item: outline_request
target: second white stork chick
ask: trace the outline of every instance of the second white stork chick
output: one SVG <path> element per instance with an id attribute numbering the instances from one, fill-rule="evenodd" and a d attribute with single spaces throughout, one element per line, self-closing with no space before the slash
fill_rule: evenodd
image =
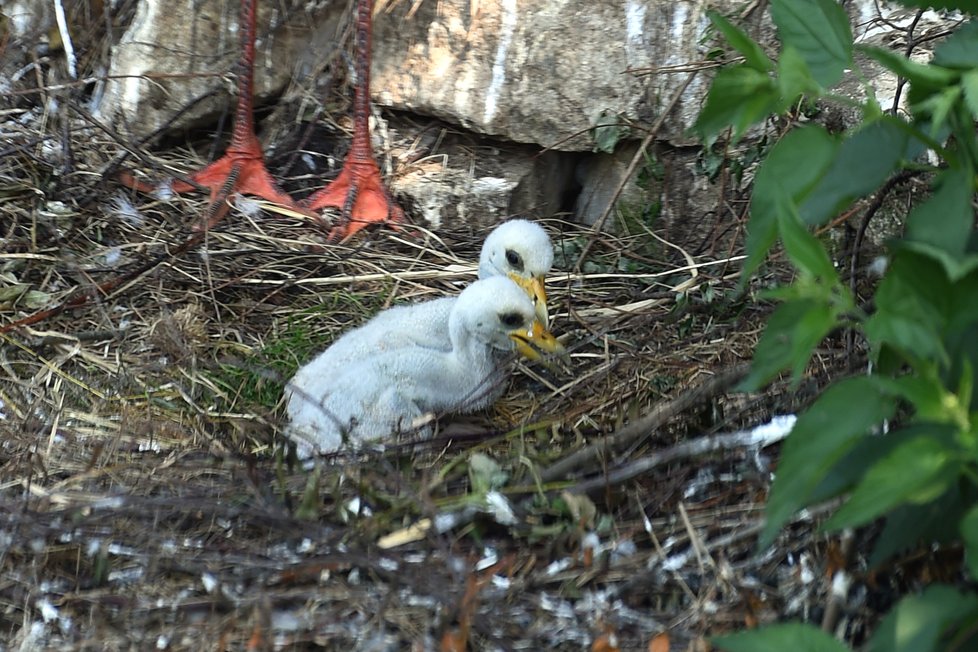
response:
<path id="1" fill-rule="evenodd" d="M 506 367 L 500 364 L 499 352 L 518 350 L 531 355 L 535 349 L 557 353 L 561 347 L 537 319 L 533 303 L 524 291 L 508 278 L 496 276 L 472 284 L 452 303 L 445 330 L 450 345 L 434 347 L 411 345 L 367 356 L 328 376 L 298 373 L 288 386 L 289 436 L 298 443 L 300 456 L 337 451 L 345 443 L 354 444 L 381 438 L 396 432 L 413 430 L 415 421 L 426 414 L 474 411 L 488 405 L 497 393 L 492 390 L 505 379 Z M 401 323 L 422 324 L 436 313 L 425 310 L 433 301 L 384 311 L 407 318 Z"/>

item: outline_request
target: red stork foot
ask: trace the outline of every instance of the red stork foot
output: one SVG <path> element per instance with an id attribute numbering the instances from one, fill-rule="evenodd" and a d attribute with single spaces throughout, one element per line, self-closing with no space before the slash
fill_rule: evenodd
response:
<path id="1" fill-rule="evenodd" d="M 261 147 L 255 134 L 253 112 L 255 43 L 256 37 L 257 0 L 241 0 L 241 12 L 239 25 L 240 45 L 237 104 L 230 146 L 222 157 L 189 177 L 191 182 L 174 180 L 168 188 L 174 192 L 180 193 L 209 188 L 211 201 L 203 220 L 196 226 L 197 230 L 208 229 L 217 224 L 228 212 L 228 200 L 234 193 L 256 196 L 296 212 L 312 216 L 301 209 L 291 198 L 277 187 L 266 167 Z M 152 185 L 137 180 L 127 171 L 118 177 L 123 184 L 143 192 L 158 191 Z"/>
<path id="2" fill-rule="evenodd" d="M 405 222 L 405 216 L 403 211 L 392 198 L 381 178 L 380 170 L 373 159 L 357 160 L 352 156 L 347 159 L 339 176 L 331 183 L 310 196 L 303 204 L 308 210 L 317 211 L 327 207 L 340 208 L 342 223 L 331 229 L 327 240 L 344 242 L 364 228 L 372 224 L 385 223 L 397 228 L 397 224 Z"/>
<path id="3" fill-rule="evenodd" d="M 204 218 L 194 229 L 208 229 L 216 225 L 228 212 L 228 200 L 234 193 L 258 197 L 298 212 L 304 213 L 290 196 L 281 191 L 266 168 L 260 146 L 255 138 L 253 142 L 231 147 L 221 158 L 188 177 L 190 181 L 174 180 L 167 187 L 171 192 L 182 193 L 205 189 L 210 190 L 210 203 Z M 120 182 L 141 192 L 151 193 L 158 192 L 159 188 L 137 179 L 129 172 L 124 172 L 119 175 Z"/>

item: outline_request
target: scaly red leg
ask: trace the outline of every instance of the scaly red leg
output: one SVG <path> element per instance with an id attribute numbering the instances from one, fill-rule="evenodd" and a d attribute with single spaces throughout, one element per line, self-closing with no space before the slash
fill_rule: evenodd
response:
<path id="1" fill-rule="evenodd" d="M 222 157 L 189 177 L 196 185 L 181 181 L 174 181 L 171 187 L 174 192 L 188 192 L 202 186 L 211 190 L 210 203 L 203 227 L 208 228 L 219 222 L 227 212 L 227 198 L 234 193 L 257 196 L 285 206 L 296 208 L 295 202 L 279 188 L 266 168 L 261 147 L 254 130 L 253 107 L 253 98 L 257 0 L 242 0 L 239 30 L 241 37 L 241 57 L 239 62 L 238 93 L 231 143 Z M 156 189 L 149 184 L 137 180 L 129 173 L 124 173 L 119 177 L 123 183 L 143 192 L 151 192 Z"/>
<path id="2" fill-rule="evenodd" d="M 311 195 L 305 202 L 307 209 L 316 210 L 326 207 L 334 207 L 342 210 L 343 223 L 331 230 L 329 240 L 346 240 L 370 224 L 380 222 L 396 223 L 404 221 L 404 212 L 392 198 L 381 177 L 381 173 L 372 153 L 369 129 L 369 115 L 372 0 L 358 0 L 356 30 L 356 82 L 353 107 L 354 119 L 354 132 L 350 148 L 339 176 L 326 187 Z"/>

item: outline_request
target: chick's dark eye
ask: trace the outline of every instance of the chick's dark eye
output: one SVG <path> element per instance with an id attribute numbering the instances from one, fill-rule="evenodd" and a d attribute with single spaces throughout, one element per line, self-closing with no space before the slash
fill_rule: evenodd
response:
<path id="1" fill-rule="evenodd" d="M 501 315 L 500 316 L 500 321 L 506 328 L 511 329 L 520 328 L 523 324 L 523 317 L 518 313 L 506 313 Z"/>
<path id="2" fill-rule="evenodd" d="M 522 271 L 524 267 L 522 257 L 516 252 L 510 249 L 506 250 L 506 257 L 507 261 L 512 268 L 517 271 Z"/>

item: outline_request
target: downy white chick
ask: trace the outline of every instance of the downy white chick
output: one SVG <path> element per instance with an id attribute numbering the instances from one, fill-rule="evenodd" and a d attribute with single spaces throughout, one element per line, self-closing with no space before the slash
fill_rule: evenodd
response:
<path id="1" fill-rule="evenodd" d="M 500 364 L 498 352 L 520 351 L 532 357 L 536 350 L 556 352 L 562 348 L 539 321 L 532 301 L 520 287 L 504 275 L 476 281 L 465 289 L 451 305 L 445 330 L 449 345 L 436 346 L 408 345 L 367 356 L 327 376 L 315 376 L 315 382 L 309 383 L 310 375 L 299 373 L 289 385 L 287 411 L 290 421 L 287 433 L 299 446 L 300 456 L 336 451 L 343 446 L 378 439 L 400 431 L 413 430 L 415 421 L 429 413 L 468 412 L 490 404 L 496 394 L 494 390 L 505 378 L 508 367 Z M 382 315 L 396 311 L 404 318 L 400 323 L 417 323 L 411 309 L 427 315 L 425 303 L 388 310 Z"/>

